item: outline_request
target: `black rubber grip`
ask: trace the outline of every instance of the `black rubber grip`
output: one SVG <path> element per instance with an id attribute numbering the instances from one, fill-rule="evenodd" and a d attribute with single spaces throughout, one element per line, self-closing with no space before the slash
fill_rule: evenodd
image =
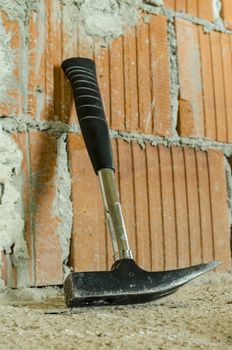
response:
<path id="1" fill-rule="evenodd" d="M 96 75 L 96 69 L 95 62 L 87 58 L 69 58 L 62 63 L 62 68 L 71 83 L 74 97 L 77 114 L 82 133 L 95 173 L 97 174 L 100 169 L 109 168 L 114 170 L 114 166 L 112 154 L 112 149 L 110 140 L 108 127 L 105 116 L 104 110 Z"/>

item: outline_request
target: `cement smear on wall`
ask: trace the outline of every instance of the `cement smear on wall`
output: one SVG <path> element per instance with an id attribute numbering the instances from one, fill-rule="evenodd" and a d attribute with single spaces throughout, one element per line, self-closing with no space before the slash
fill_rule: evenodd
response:
<path id="1" fill-rule="evenodd" d="M 72 34 L 75 29 L 78 22 L 82 24 L 88 36 L 104 38 L 107 42 L 123 34 L 124 30 L 128 27 L 135 26 L 140 18 L 138 10 L 142 4 L 142 0 L 136 0 L 132 1 L 126 0 L 120 0 L 116 1 L 112 0 L 79 0 L 75 1 L 71 0 L 63 0 L 62 2 L 63 6 L 64 22 L 65 27 L 68 33 Z"/>
<path id="2" fill-rule="evenodd" d="M 24 273 L 24 269 L 27 264 L 28 257 L 26 244 L 23 233 L 24 229 L 24 221 L 22 216 L 21 193 L 20 189 L 16 187 L 20 184 L 20 175 L 21 170 L 22 154 L 15 143 L 10 136 L 10 135 L 3 131 L 0 126 L 0 251 L 11 256 L 11 260 L 14 265 L 19 268 L 19 286 L 21 282 L 21 278 Z M 23 283 L 25 283 L 24 279 Z"/>
<path id="3" fill-rule="evenodd" d="M 3 118 L 0 118 L 0 124 L 2 127 L 2 129 L 6 131 L 11 133 L 14 132 L 20 132 L 32 130 L 37 131 L 49 131 L 50 133 L 54 133 L 58 135 L 62 133 L 69 132 L 80 133 L 80 129 L 79 125 L 75 124 L 69 124 L 63 123 L 59 121 L 50 121 L 36 120 L 27 115 L 22 115 L 18 117 L 12 116 L 11 116 Z"/>
<path id="4" fill-rule="evenodd" d="M 175 134 L 177 125 L 178 110 L 179 82 L 178 71 L 177 54 L 177 50 L 176 35 L 174 27 L 173 19 L 169 19 L 168 22 L 168 34 L 169 54 L 169 58 L 170 62 L 169 67 L 169 71 L 171 83 L 170 90 L 172 118 L 172 129 Z"/>
<path id="5" fill-rule="evenodd" d="M 13 21 L 18 24 L 17 31 L 13 25 L 12 30 L 10 25 L 7 34 L 3 24 L 4 16 L 0 16 L 0 73 L 1 77 L 0 88 L 0 103 L 3 102 L 9 103 L 13 106 L 17 106 L 18 102 L 9 95 L 9 91 L 18 89 L 20 93 L 20 98 L 23 103 L 22 106 L 24 111 L 27 111 L 28 81 L 28 54 L 29 26 L 29 19 L 33 10 L 37 10 L 37 5 L 42 2 L 38 0 L 18 1 L 20 0 L 0 0 L 0 13 L 3 13 L 8 20 Z M 18 40 L 20 47 L 12 49 L 11 46 L 11 40 L 13 37 L 13 41 Z M 14 68 L 20 68 L 20 76 L 16 78 L 14 76 Z M 11 115 L 15 115 L 17 110 L 16 107 L 12 107 Z"/>
<path id="6" fill-rule="evenodd" d="M 72 203 L 70 198 L 71 194 L 71 182 L 70 175 L 68 169 L 68 160 L 66 146 L 66 141 L 67 135 L 63 133 L 57 140 L 57 164 L 55 181 L 57 190 L 56 191 L 56 196 L 53 205 L 53 213 L 59 217 L 60 223 L 58 229 L 58 233 L 60 241 L 61 250 L 63 266 L 64 277 L 66 277 L 69 272 L 69 269 L 67 265 L 70 252 L 70 243 L 72 228 Z"/>
<path id="7" fill-rule="evenodd" d="M 60 3 L 63 3 L 64 25 L 67 31 L 71 36 L 75 29 L 78 23 L 84 26 L 85 31 L 88 36 L 103 38 L 108 44 L 113 39 L 123 34 L 128 27 L 132 27 L 136 25 L 140 18 L 139 10 L 142 6 L 144 2 L 155 7 L 163 6 L 163 0 L 136 0 L 132 1 L 128 0 L 94 0 L 96 1 L 88 0 L 64 0 Z"/>
<path id="8" fill-rule="evenodd" d="M 221 11 L 222 5 L 220 0 L 212 0 L 213 12 L 214 18 L 216 23 L 224 25 L 223 24 L 223 22 L 220 15 Z"/>
<path id="9" fill-rule="evenodd" d="M 37 8 L 37 3 L 41 0 L 29 0 L 25 1 L 15 0 L 0 0 L 0 10 L 2 10 L 7 15 L 10 20 L 25 21 L 31 11 Z"/>
<path id="10" fill-rule="evenodd" d="M 231 167 L 227 158 L 225 156 L 224 158 L 224 162 L 226 178 L 227 190 L 228 195 L 227 199 L 228 207 L 229 219 L 230 223 L 230 227 L 232 227 L 232 176 Z M 232 237 L 231 235 L 231 239 L 232 241 Z"/>

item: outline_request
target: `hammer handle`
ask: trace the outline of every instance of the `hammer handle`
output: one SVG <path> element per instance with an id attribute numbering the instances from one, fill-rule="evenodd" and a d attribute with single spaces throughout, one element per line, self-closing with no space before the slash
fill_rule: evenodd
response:
<path id="1" fill-rule="evenodd" d="M 112 148 L 109 135 L 109 132 L 105 116 L 103 104 L 97 80 L 95 63 L 93 60 L 86 58 L 69 58 L 62 63 L 62 68 L 69 80 L 70 80 L 74 97 L 77 114 L 80 126 L 87 150 L 93 166 L 95 173 L 98 174 L 98 171 L 105 168 L 114 170 L 114 166 L 112 154 Z"/>

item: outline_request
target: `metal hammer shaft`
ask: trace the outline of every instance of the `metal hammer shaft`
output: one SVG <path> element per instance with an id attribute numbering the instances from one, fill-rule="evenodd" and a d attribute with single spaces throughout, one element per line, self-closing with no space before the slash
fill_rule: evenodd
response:
<path id="1" fill-rule="evenodd" d="M 114 171 L 110 169 L 101 169 L 98 173 L 99 180 L 104 204 L 105 212 L 112 241 L 114 255 L 114 261 L 127 258 L 132 259 L 132 252 L 129 247 L 126 229 L 122 213 L 121 206 L 119 199 L 119 195 L 117 190 L 115 178 Z"/>

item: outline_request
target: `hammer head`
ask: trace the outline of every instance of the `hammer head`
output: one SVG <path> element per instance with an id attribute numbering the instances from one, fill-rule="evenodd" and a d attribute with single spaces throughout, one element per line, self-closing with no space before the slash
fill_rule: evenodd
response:
<path id="1" fill-rule="evenodd" d="M 72 307 L 90 306 L 111 305 L 143 303 L 161 298 L 173 293 L 180 287 L 193 279 L 218 266 L 220 262 L 216 261 L 209 263 L 201 264 L 187 268 L 160 272 L 149 272 L 142 269 L 137 265 L 133 259 L 123 259 L 115 262 L 110 271 L 82 272 L 75 272 L 70 274 L 66 279 L 64 285 L 64 292 L 67 306 Z"/>

